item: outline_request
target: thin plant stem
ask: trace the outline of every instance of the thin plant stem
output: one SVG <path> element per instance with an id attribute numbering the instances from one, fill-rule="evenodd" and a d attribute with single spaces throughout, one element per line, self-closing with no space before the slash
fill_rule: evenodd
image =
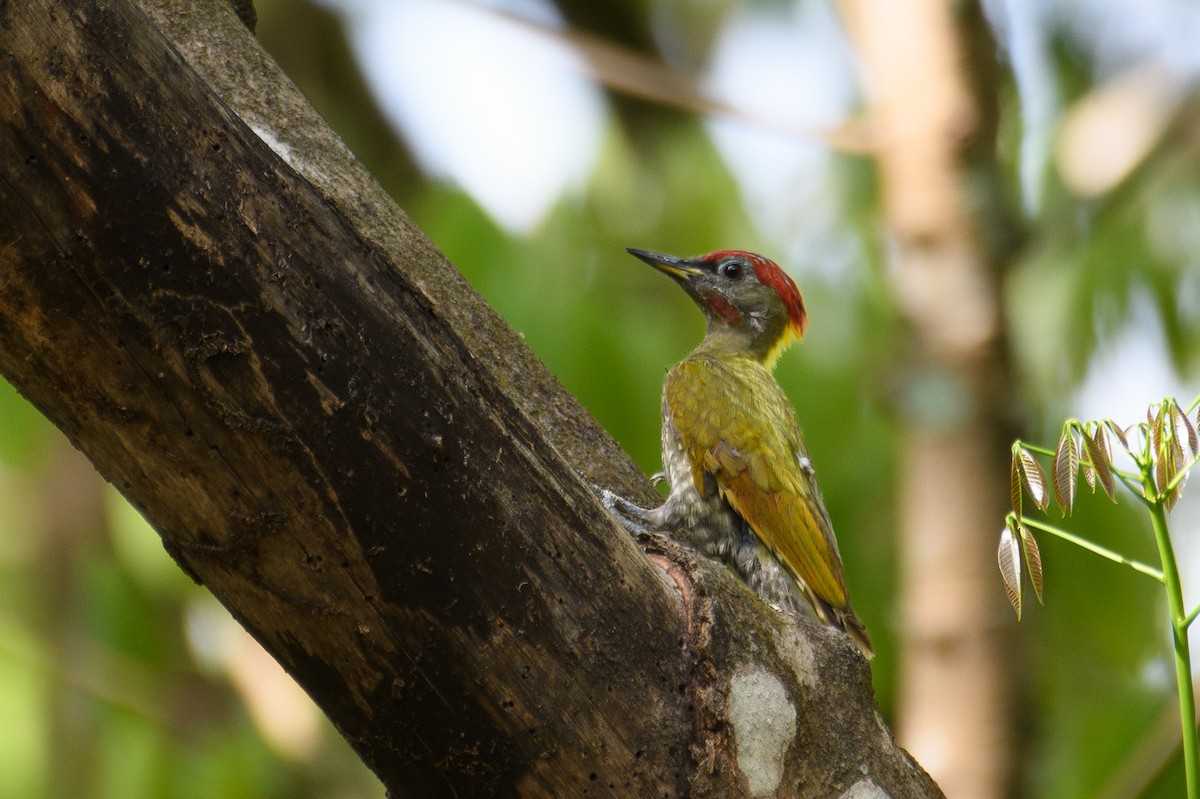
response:
<path id="1" fill-rule="evenodd" d="M 1027 517 L 1023 517 L 1021 523 L 1063 539 L 1093 553 L 1116 563 L 1128 566 L 1133 569 L 1152 578 L 1161 583 L 1165 582 L 1163 572 L 1147 564 L 1127 558 L 1119 553 L 1062 529 L 1041 521 Z"/>
<path id="2" fill-rule="evenodd" d="M 1130 476 L 1113 469 L 1112 472 L 1126 487 L 1129 491 L 1131 495 L 1148 508 L 1150 504 L 1143 495 L 1137 482 L 1138 478 Z"/>
<path id="3" fill-rule="evenodd" d="M 1030 451 L 1031 452 L 1043 455 L 1052 458 L 1055 454 L 1054 450 L 1018 439 L 1017 443 L 1020 447 Z"/>
<path id="4" fill-rule="evenodd" d="M 1200 744 L 1197 737 L 1194 688 L 1191 677 L 1191 661 L 1188 634 L 1189 618 L 1184 608 L 1181 582 L 1173 547 L 1170 540 L 1166 517 L 1165 496 L 1155 492 L 1151 470 L 1147 469 L 1144 476 L 1144 484 L 1148 496 L 1156 496 L 1150 507 L 1150 515 L 1163 569 L 1162 573 L 1172 624 L 1175 669 L 1180 710 L 1182 738 L 1187 794 L 1190 799 L 1200 799 Z"/>

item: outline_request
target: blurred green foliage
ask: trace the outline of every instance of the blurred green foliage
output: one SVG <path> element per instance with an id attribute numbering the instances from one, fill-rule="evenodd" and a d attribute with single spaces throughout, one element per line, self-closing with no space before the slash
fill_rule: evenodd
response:
<path id="1" fill-rule="evenodd" d="M 139 517 L 83 467 L 58 434 L 5 384 L 0 384 L 0 751 L 0 797 L 380 797 L 383 791 L 327 724 L 302 756 L 284 754 L 256 722 L 223 661 L 203 653 L 204 634 L 188 626 L 203 592 L 179 573 Z M 462 191 L 422 179 L 370 101 L 333 16 L 311 4 L 261 0 L 259 37 L 424 231 L 649 474 L 658 470 L 659 398 L 663 374 L 701 337 L 701 316 L 674 286 L 624 253 L 625 245 L 688 254 L 728 247 L 773 251 L 741 206 L 738 189 L 696 119 L 621 100 L 598 167 L 586 187 L 561 201 L 534 235 L 518 239 L 499 228 Z M 1004 283 L 1009 328 L 1020 371 L 1020 407 L 1014 409 L 1031 441 L 1056 429 L 1097 345 L 1122 330 L 1134 291 L 1146 289 L 1163 319 L 1171 363 L 1194 376 L 1200 320 L 1196 303 L 1177 302 L 1179 286 L 1196 283 L 1196 245 L 1179 228 L 1200 229 L 1193 217 L 1170 221 L 1200 206 L 1194 141 L 1171 140 L 1111 198 L 1076 201 L 1049 177 L 1045 210 L 1025 221 L 1018 255 Z M 855 603 L 876 642 L 875 683 L 885 716 L 895 704 L 895 495 L 902 386 L 901 329 L 882 270 L 878 203 L 869 164 L 847 157 L 839 163 L 846 226 L 870 257 L 851 273 L 831 278 L 803 263 L 784 262 L 803 289 L 812 320 L 806 342 L 781 360 L 779 378 L 797 406 L 838 534 Z M 1052 539 L 1043 537 L 1047 606 L 1027 611 L 1011 666 L 1024 675 L 1022 764 L 1024 795 L 1070 799 L 1100 793 L 1173 701 L 1166 621 L 1152 582 Z M 1141 516 L 1127 507 L 1084 499 L 1070 527 L 1130 556 L 1155 562 L 1153 542 Z M 1000 142 L 1009 191 L 1016 195 L 1015 135 Z M 1019 112 L 1011 85 L 998 86 L 1008 131 Z M 1150 795 L 1176 796 L 1182 779 L 1175 764 Z M 1062 82 L 1086 92 L 1090 85 L 1064 57 Z"/>

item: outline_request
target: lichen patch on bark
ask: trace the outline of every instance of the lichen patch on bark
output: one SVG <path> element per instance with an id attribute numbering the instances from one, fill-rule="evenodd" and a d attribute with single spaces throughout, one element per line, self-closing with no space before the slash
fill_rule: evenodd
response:
<path id="1" fill-rule="evenodd" d="M 840 799 L 891 799 L 890 795 L 886 791 L 873 781 L 868 779 L 864 779 L 855 783 L 845 792 L 841 795 Z"/>
<path id="2" fill-rule="evenodd" d="M 774 675 L 760 668 L 736 670 L 730 681 L 728 705 L 728 718 L 733 729 L 737 752 L 737 766 L 746 777 L 750 794 L 755 797 L 773 794 L 778 787 L 785 770 L 785 758 L 796 733 L 796 710 L 789 698 L 782 682 Z"/>
<path id="3" fill-rule="evenodd" d="M 804 688 L 813 688 L 819 684 L 815 655 L 812 643 L 793 626 L 789 625 L 782 628 L 779 632 L 780 650 L 787 653 L 791 656 L 789 662 L 799 684 Z"/>

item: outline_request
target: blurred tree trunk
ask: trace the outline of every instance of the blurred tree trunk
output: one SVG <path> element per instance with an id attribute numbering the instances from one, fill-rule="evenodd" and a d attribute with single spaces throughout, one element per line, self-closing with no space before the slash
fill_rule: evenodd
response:
<path id="1" fill-rule="evenodd" d="M 868 667 L 844 636 L 808 621 L 786 622 L 763 605 L 724 568 L 658 539 L 643 540 L 648 559 L 603 511 L 585 480 L 612 487 L 643 503 L 654 496 L 643 476 L 379 189 L 267 59 L 223 2 L 29 1 L 0 5 L 5 48 L 0 92 L 0 371 L 55 423 L 155 526 L 176 562 L 215 595 L 311 695 L 394 796 L 854 796 L 927 797 L 941 794 L 878 721 Z"/>
<path id="2" fill-rule="evenodd" d="M 901 659 L 898 692 L 898 734 L 953 799 L 995 799 L 1011 792 L 1014 764 L 1013 707 L 1020 667 L 1013 650 L 1013 617 L 996 574 L 996 543 L 1007 501 L 1009 367 L 1003 333 L 999 280 L 1006 223 L 994 189 L 996 117 L 995 48 L 977 4 L 947 0 L 843 0 L 844 14 L 862 59 L 877 144 L 894 292 L 911 330 L 901 407 L 900 574 Z"/>

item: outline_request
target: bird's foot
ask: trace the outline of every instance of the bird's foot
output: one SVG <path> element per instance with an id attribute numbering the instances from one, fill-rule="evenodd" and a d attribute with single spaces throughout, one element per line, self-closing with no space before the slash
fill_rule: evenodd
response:
<path id="1" fill-rule="evenodd" d="M 622 527 L 634 537 L 666 532 L 650 521 L 647 510 L 608 489 L 597 486 L 593 484 L 592 488 L 602 504 Z"/>

